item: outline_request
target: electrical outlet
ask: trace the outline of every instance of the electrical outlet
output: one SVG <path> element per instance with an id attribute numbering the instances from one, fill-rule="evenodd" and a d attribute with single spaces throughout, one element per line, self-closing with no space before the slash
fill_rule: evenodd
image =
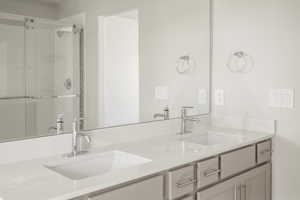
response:
<path id="1" fill-rule="evenodd" d="M 215 105 L 220 106 L 224 106 L 225 102 L 224 97 L 224 90 L 220 89 L 216 89 L 218 90 L 215 90 Z"/>
<path id="2" fill-rule="evenodd" d="M 207 103 L 207 91 L 204 89 L 199 89 L 198 92 L 198 104 L 201 105 L 206 105 Z"/>
<path id="3" fill-rule="evenodd" d="M 166 86 L 159 86 L 155 87 L 155 99 L 160 100 L 168 100 L 169 98 L 169 88 Z"/>

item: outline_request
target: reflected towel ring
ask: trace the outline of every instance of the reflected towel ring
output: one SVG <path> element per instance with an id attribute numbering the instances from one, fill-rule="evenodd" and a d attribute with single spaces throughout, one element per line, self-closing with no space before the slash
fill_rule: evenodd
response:
<path id="1" fill-rule="evenodd" d="M 254 66 L 254 62 L 251 56 L 249 55 L 243 51 L 235 51 L 230 54 L 227 65 L 228 69 L 233 73 L 248 73 L 252 70 Z"/>
<path id="2" fill-rule="evenodd" d="M 193 57 L 189 55 L 184 55 L 186 56 L 182 56 L 178 59 L 176 69 L 179 74 L 185 74 L 193 72 L 194 68 L 196 67 L 196 63 Z"/>

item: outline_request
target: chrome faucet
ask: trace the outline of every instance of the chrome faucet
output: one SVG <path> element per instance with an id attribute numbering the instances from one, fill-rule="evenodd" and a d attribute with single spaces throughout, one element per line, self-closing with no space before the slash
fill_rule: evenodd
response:
<path id="1" fill-rule="evenodd" d="M 189 121 L 196 122 L 200 122 L 200 119 L 193 117 L 187 116 L 187 111 L 188 109 L 192 109 L 195 107 L 188 107 L 184 106 L 183 108 L 182 106 L 181 113 L 181 129 L 179 134 L 182 135 L 184 135 L 192 132 L 187 129 L 187 122 Z"/>
<path id="2" fill-rule="evenodd" d="M 163 118 L 165 120 L 169 120 L 169 108 L 167 105 L 164 109 L 164 112 L 162 113 L 158 113 L 154 114 L 153 118 L 154 116 L 154 120 L 155 119 L 159 117 Z"/>
<path id="3" fill-rule="evenodd" d="M 56 126 L 52 126 L 48 128 L 48 133 L 51 133 L 55 131 L 57 135 L 62 134 L 64 131 L 64 123 L 63 114 L 57 114 L 56 122 Z"/>
<path id="4" fill-rule="evenodd" d="M 88 153 L 88 151 L 84 151 L 79 148 L 79 142 L 80 137 L 83 137 L 89 145 L 90 143 L 91 145 L 91 137 L 85 133 L 79 132 L 79 127 L 80 121 L 85 120 L 82 118 L 78 119 L 75 119 L 72 124 L 72 152 L 66 155 L 68 157 L 75 157 L 83 154 Z"/>

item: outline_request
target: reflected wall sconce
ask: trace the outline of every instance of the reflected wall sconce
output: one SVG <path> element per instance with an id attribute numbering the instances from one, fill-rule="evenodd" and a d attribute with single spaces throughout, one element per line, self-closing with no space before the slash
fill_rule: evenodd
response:
<path id="1" fill-rule="evenodd" d="M 245 52 L 243 51 L 235 51 L 231 53 L 228 59 L 227 68 L 233 73 L 247 73 L 251 72 L 254 66 L 254 61 L 252 57 Z"/>
<path id="2" fill-rule="evenodd" d="M 196 66 L 196 62 L 194 58 L 190 55 L 186 55 L 179 57 L 179 58 L 176 65 L 176 69 L 179 74 L 187 74 L 193 72 Z"/>

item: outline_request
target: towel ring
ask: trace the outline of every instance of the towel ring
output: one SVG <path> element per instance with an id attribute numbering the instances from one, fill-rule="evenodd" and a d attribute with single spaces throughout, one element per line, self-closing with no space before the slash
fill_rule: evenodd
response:
<path id="1" fill-rule="evenodd" d="M 230 54 L 227 65 L 228 69 L 233 73 L 250 73 L 254 66 L 254 62 L 252 57 L 243 51 L 235 51 Z"/>

